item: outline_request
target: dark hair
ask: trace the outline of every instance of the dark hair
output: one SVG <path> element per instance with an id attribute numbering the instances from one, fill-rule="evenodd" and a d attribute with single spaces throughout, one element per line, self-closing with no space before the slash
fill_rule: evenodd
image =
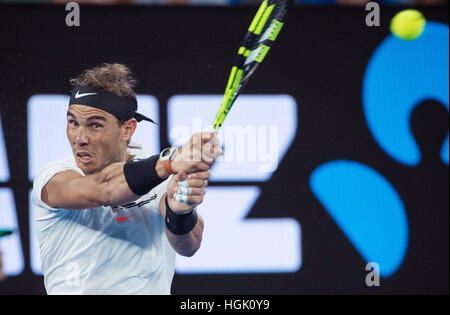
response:
<path id="1" fill-rule="evenodd" d="M 79 75 L 69 80 L 72 86 L 90 86 L 100 88 L 119 96 L 124 97 L 132 101 L 135 105 L 135 110 L 137 110 L 137 104 L 136 95 L 134 91 L 137 81 L 130 70 L 126 65 L 118 63 L 103 63 L 101 65 L 85 70 Z"/>

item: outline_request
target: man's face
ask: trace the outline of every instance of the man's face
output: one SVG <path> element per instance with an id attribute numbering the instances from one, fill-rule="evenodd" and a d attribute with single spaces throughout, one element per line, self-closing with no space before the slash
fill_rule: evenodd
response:
<path id="1" fill-rule="evenodd" d="M 120 161 L 120 157 L 123 151 L 126 150 L 126 140 L 124 141 L 121 136 L 121 130 L 118 119 L 112 115 L 102 110 L 88 106 L 78 105 L 70 105 L 67 114 L 67 136 L 71 146 L 77 165 L 85 174 L 89 174 L 98 172 L 108 165 L 115 162 Z"/>

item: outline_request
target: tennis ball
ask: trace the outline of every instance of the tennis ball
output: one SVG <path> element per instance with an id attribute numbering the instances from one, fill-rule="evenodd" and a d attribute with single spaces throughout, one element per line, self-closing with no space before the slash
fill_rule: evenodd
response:
<path id="1" fill-rule="evenodd" d="M 426 24 L 426 20 L 421 12 L 413 9 L 409 9 L 400 12 L 395 15 L 391 22 L 390 28 L 392 33 L 401 39 L 409 41 L 418 38 L 423 32 Z"/>

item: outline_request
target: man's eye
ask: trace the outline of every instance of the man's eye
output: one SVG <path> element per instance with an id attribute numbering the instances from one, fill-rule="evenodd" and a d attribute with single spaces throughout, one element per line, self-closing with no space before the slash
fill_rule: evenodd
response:
<path id="1" fill-rule="evenodd" d="M 93 123 L 91 126 L 95 129 L 101 128 L 102 126 L 102 125 L 97 123 Z"/>
<path id="2" fill-rule="evenodd" d="M 73 126 L 77 126 L 79 124 L 74 120 L 69 120 L 68 123 Z"/>

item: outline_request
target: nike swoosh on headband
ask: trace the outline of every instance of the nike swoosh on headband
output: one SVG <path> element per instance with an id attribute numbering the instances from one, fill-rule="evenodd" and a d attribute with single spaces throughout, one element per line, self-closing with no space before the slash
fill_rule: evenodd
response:
<path id="1" fill-rule="evenodd" d="M 78 90 L 76 94 L 74 97 L 77 99 L 85 96 L 91 95 L 95 95 L 98 93 L 84 93 L 80 94 Z"/>
<path id="2" fill-rule="evenodd" d="M 136 113 L 137 102 L 131 100 L 104 90 L 105 89 L 89 86 L 75 86 L 71 93 L 69 104 L 73 104 L 89 106 L 103 110 L 113 115 L 121 121 L 125 121 L 131 118 L 135 118 L 139 122 L 145 120 L 157 124 L 151 119 L 137 112 Z M 91 95 L 95 95 L 95 97 L 88 97 L 82 98 L 85 96 L 89 96 Z"/>

